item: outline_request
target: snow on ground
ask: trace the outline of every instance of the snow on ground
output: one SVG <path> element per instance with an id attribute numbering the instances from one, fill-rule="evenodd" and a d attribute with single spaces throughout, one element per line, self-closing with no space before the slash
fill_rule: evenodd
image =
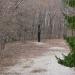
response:
<path id="1" fill-rule="evenodd" d="M 39 42 L 32 42 L 35 44 L 40 46 L 41 45 L 45 45 L 45 43 Z"/>
<path id="2" fill-rule="evenodd" d="M 18 63 L 13 66 L 8 67 L 7 71 L 6 69 L 4 73 L 4 74 L 0 74 L 1 75 L 7 75 L 5 74 L 9 75 L 75 75 L 75 70 L 72 68 L 66 67 L 62 65 L 58 64 L 57 59 L 56 61 L 55 55 L 61 58 L 62 56 L 62 54 L 68 54 L 69 52 L 68 47 L 67 49 L 67 45 L 66 43 L 64 47 L 60 47 L 61 43 L 63 46 L 64 42 L 64 40 L 62 44 L 62 42 L 57 42 L 60 44 L 58 46 L 48 47 L 49 50 L 41 55 L 42 56 L 39 56 L 35 58 L 27 58 L 29 59 L 23 58 L 19 59 Z M 41 45 L 41 44 L 39 45 L 43 47 L 44 46 L 48 44 L 49 43 L 45 43 Z M 37 42 L 35 42 L 36 44 L 34 45 L 37 45 Z"/>
<path id="3" fill-rule="evenodd" d="M 66 50 L 66 48 L 62 47 L 52 47 L 49 49 L 54 50 Z"/>

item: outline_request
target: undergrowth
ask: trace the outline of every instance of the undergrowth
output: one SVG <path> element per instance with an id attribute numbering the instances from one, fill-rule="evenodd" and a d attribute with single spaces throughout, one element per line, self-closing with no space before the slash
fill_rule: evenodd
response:
<path id="1" fill-rule="evenodd" d="M 74 8 L 75 6 L 75 0 L 64 0 L 65 4 L 67 4 L 69 6 Z"/>
<path id="2" fill-rule="evenodd" d="M 75 37 L 69 37 L 65 39 L 67 40 L 66 41 L 69 43 L 69 47 L 70 46 L 72 50 L 71 51 L 67 56 L 63 55 L 64 57 L 64 59 L 59 59 L 61 58 L 55 57 L 58 59 L 58 63 L 68 67 L 75 67 Z"/>

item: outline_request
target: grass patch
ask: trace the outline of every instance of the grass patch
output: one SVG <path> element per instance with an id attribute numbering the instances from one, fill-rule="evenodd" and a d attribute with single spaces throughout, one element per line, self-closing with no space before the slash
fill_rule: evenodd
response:
<path id="1" fill-rule="evenodd" d="M 66 39 L 70 46 L 72 50 L 71 51 L 68 55 L 68 56 L 63 55 L 64 57 L 64 59 L 59 59 L 61 58 L 55 57 L 58 59 L 58 63 L 68 67 L 75 67 L 75 37 L 70 37 L 66 38 Z"/>

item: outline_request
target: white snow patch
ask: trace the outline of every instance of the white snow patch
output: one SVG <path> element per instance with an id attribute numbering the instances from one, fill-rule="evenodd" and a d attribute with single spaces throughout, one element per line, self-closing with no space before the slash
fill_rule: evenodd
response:
<path id="1" fill-rule="evenodd" d="M 33 42 L 34 44 L 39 45 L 45 45 L 45 43 L 41 42 Z"/>
<path id="2" fill-rule="evenodd" d="M 52 47 L 48 49 L 55 50 L 66 50 L 66 48 L 62 47 Z"/>
<path id="3" fill-rule="evenodd" d="M 27 61 L 23 59 L 24 60 L 19 60 L 22 62 L 20 64 L 16 64 L 16 65 L 10 68 L 8 68 L 10 69 L 6 71 L 10 74 L 13 73 L 20 73 L 20 75 L 75 75 L 75 73 L 74 69 L 72 69 L 68 67 L 63 66 L 59 64 L 58 63 L 55 57 L 56 54 L 59 55 L 63 54 L 61 53 L 63 52 L 59 52 L 55 51 L 56 52 L 49 52 L 49 54 L 47 53 L 46 55 L 37 57 L 37 58 L 30 59 L 30 62 L 29 60 Z M 33 73 L 31 72 L 36 70 L 40 70 L 38 71 L 43 70 L 47 70 L 45 72 L 41 72 Z M 31 67 L 26 68 L 25 69 L 25 65 L 29 66 Z M 33 64 L 32 62 L 33 60 Z"/>

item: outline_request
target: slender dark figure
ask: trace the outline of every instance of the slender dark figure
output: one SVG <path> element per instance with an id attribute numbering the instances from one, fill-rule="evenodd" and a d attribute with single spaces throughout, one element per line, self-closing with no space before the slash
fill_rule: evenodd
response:
<path id="1" fill-rule="evenodd" d="M 41 30 L 40 25 L 38 25 L 38 42 L 40 42 L 40 40 Z"/>

